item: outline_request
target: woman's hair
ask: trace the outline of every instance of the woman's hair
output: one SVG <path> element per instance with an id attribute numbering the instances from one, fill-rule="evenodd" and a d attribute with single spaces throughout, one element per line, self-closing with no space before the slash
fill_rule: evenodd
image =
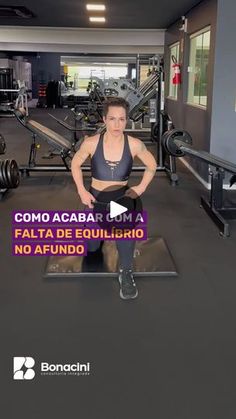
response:
<path id="1" fill-rule="evenodd" d="M 103 106 L 103 113 L 104 117 L 106 117 L 109 109 L 109 107 L 120 107 L 124 108 L 126 113 L 126 117 L 128 117 L 129 111 L 129 104 L 124 98 L 118 97 L 113 97 L 104 101 Z"/>

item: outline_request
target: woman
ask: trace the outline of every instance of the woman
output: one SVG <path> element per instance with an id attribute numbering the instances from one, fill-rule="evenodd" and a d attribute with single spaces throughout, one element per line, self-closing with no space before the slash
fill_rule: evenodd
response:
<path id="1" fill-rule="evenodd" d="M 109 203 L 111 200 L 115 200 L 124 195 L 134 199 L 142 195 L 153 178 L 156 172 L 156 162 L 153 156 L 147 149 L 143 142 L 124 133 L 127 121 L 129 109 L 129 104 L 122 98 L 111 98 L 104 103 L 103 118 L 106 128 L 105 134 L 97 135 L 85 139 L 80 148 L 76 153 L 72 161 L 71 170 L 81 201 L 90 208 L 93 208 L 93 204 L 96 200 Z M 122 299 L 132 299 L 137 297 L 138 291 L 132 273 L 135 241 L 117 240 L 116 244 L 119 256 L 119 272 L 120 294 Z M 137 156 L 146 167 L 142 178 L 139 184 L 130 188 L 128 186 L 128 180 L 132 169 L 133 159 Z M 89 156 L 91 159 L 91 164 L 92 182 L 89 191 L 84 188 L 81 166 Z M 97 240 L 88 242 L 88 252 L 96 252 L 100 247 L 100 241 Z"/>

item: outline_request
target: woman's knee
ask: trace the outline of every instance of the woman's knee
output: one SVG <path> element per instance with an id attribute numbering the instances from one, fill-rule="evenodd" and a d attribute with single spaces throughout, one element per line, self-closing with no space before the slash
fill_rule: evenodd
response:
<path id="1" fill-rule="evenodd" d="M 89 252 L 93 252 L 97 251 L 100 247 L 101 241 L 99 240 L 89 240 L 87 243 L 87 249 Z"/>

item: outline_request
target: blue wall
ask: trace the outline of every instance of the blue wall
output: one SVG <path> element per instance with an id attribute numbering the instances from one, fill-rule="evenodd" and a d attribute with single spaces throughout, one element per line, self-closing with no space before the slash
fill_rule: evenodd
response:
<path id="1" fill-rule="evenodd" d="M 217 21 L 216 44 L 217 47 L 215 55 L 214 86 L 211 125 L 211 136 L 210 149 L 212 153 L 217 155 L 236 164 L 236 114 L 235 110 L 236 90 L 236 55 L 235 51 L 236 43 L 236 4 L 235 0 L 218 0 L 218 14 Z"/>
<path id="2" fill-rule="evenodd" d="M 188 20 L 187 28 L 187 32 L 180 31 L 181 24 L 181 20 L 172 25 L 166 32 L 165 43 L 165 72 L 166 76 L 165 83 L 166 110 L 171 116 L 176 127 L 187 130 L 192 135 L 194 148 L 201 150 L 210 151 L 211 133 L 211 124 L 212 102 L 214 71 L 215 45 L 217 17 L 217 0 L 205 0 L 191 10 L 186 16 Z M 208 100 L 206 109 L 187 104 L 188 76 L 188 72 L 190 41 L 190 35 L 208 26 L 211 25 L 211 39 L 208 72 Z M 169 50 L 168 46 L 180 40 L 180 59 L 182 78 L 182 83 L 179 88 L 177 100 L 168 98 L 169 82 L 169 69 L 170 63 Z M 200 161 L 186 157 L 191 166 L 199 173 L 202 178 L 208 181 L 208 166 Z"/>

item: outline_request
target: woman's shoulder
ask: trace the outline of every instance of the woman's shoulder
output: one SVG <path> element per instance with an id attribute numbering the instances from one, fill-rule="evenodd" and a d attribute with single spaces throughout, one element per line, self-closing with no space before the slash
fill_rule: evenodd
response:
<path id="1" fill-rule="evenodd" d="M 84 139 L 83 143 L 87 149 L 92 150 L 97 146 L 100 136 L 101 135 L 97 134 L 92 136 L 88 136 Z"/>
<path id="2" fill-rule="evenodd" d="M 86 149 L 90 155 L 91 159 L 92 158 L 97 148 L 98 142 L 99 142 L 100 134 L 97 134 L 92 136 L 84 138 L 83 144 L 84 142 L 85 144 Z"/>
<path id="3" fill-rule="evenodd" d="M 136 151 L 141 146 L 142 142 L 140 139 L 133 137 L 129 135 L 128 136 L 128 140 L 131 151 Z"/>
<path id="4" fill-rule="evenodd" d="M 89 144 L 93 144 L 97 143 L 100 137 L 100 134 L 96 134 L 92 136 L 86 136 L 84 140 L 85 143 L 89 145 Z"/>

